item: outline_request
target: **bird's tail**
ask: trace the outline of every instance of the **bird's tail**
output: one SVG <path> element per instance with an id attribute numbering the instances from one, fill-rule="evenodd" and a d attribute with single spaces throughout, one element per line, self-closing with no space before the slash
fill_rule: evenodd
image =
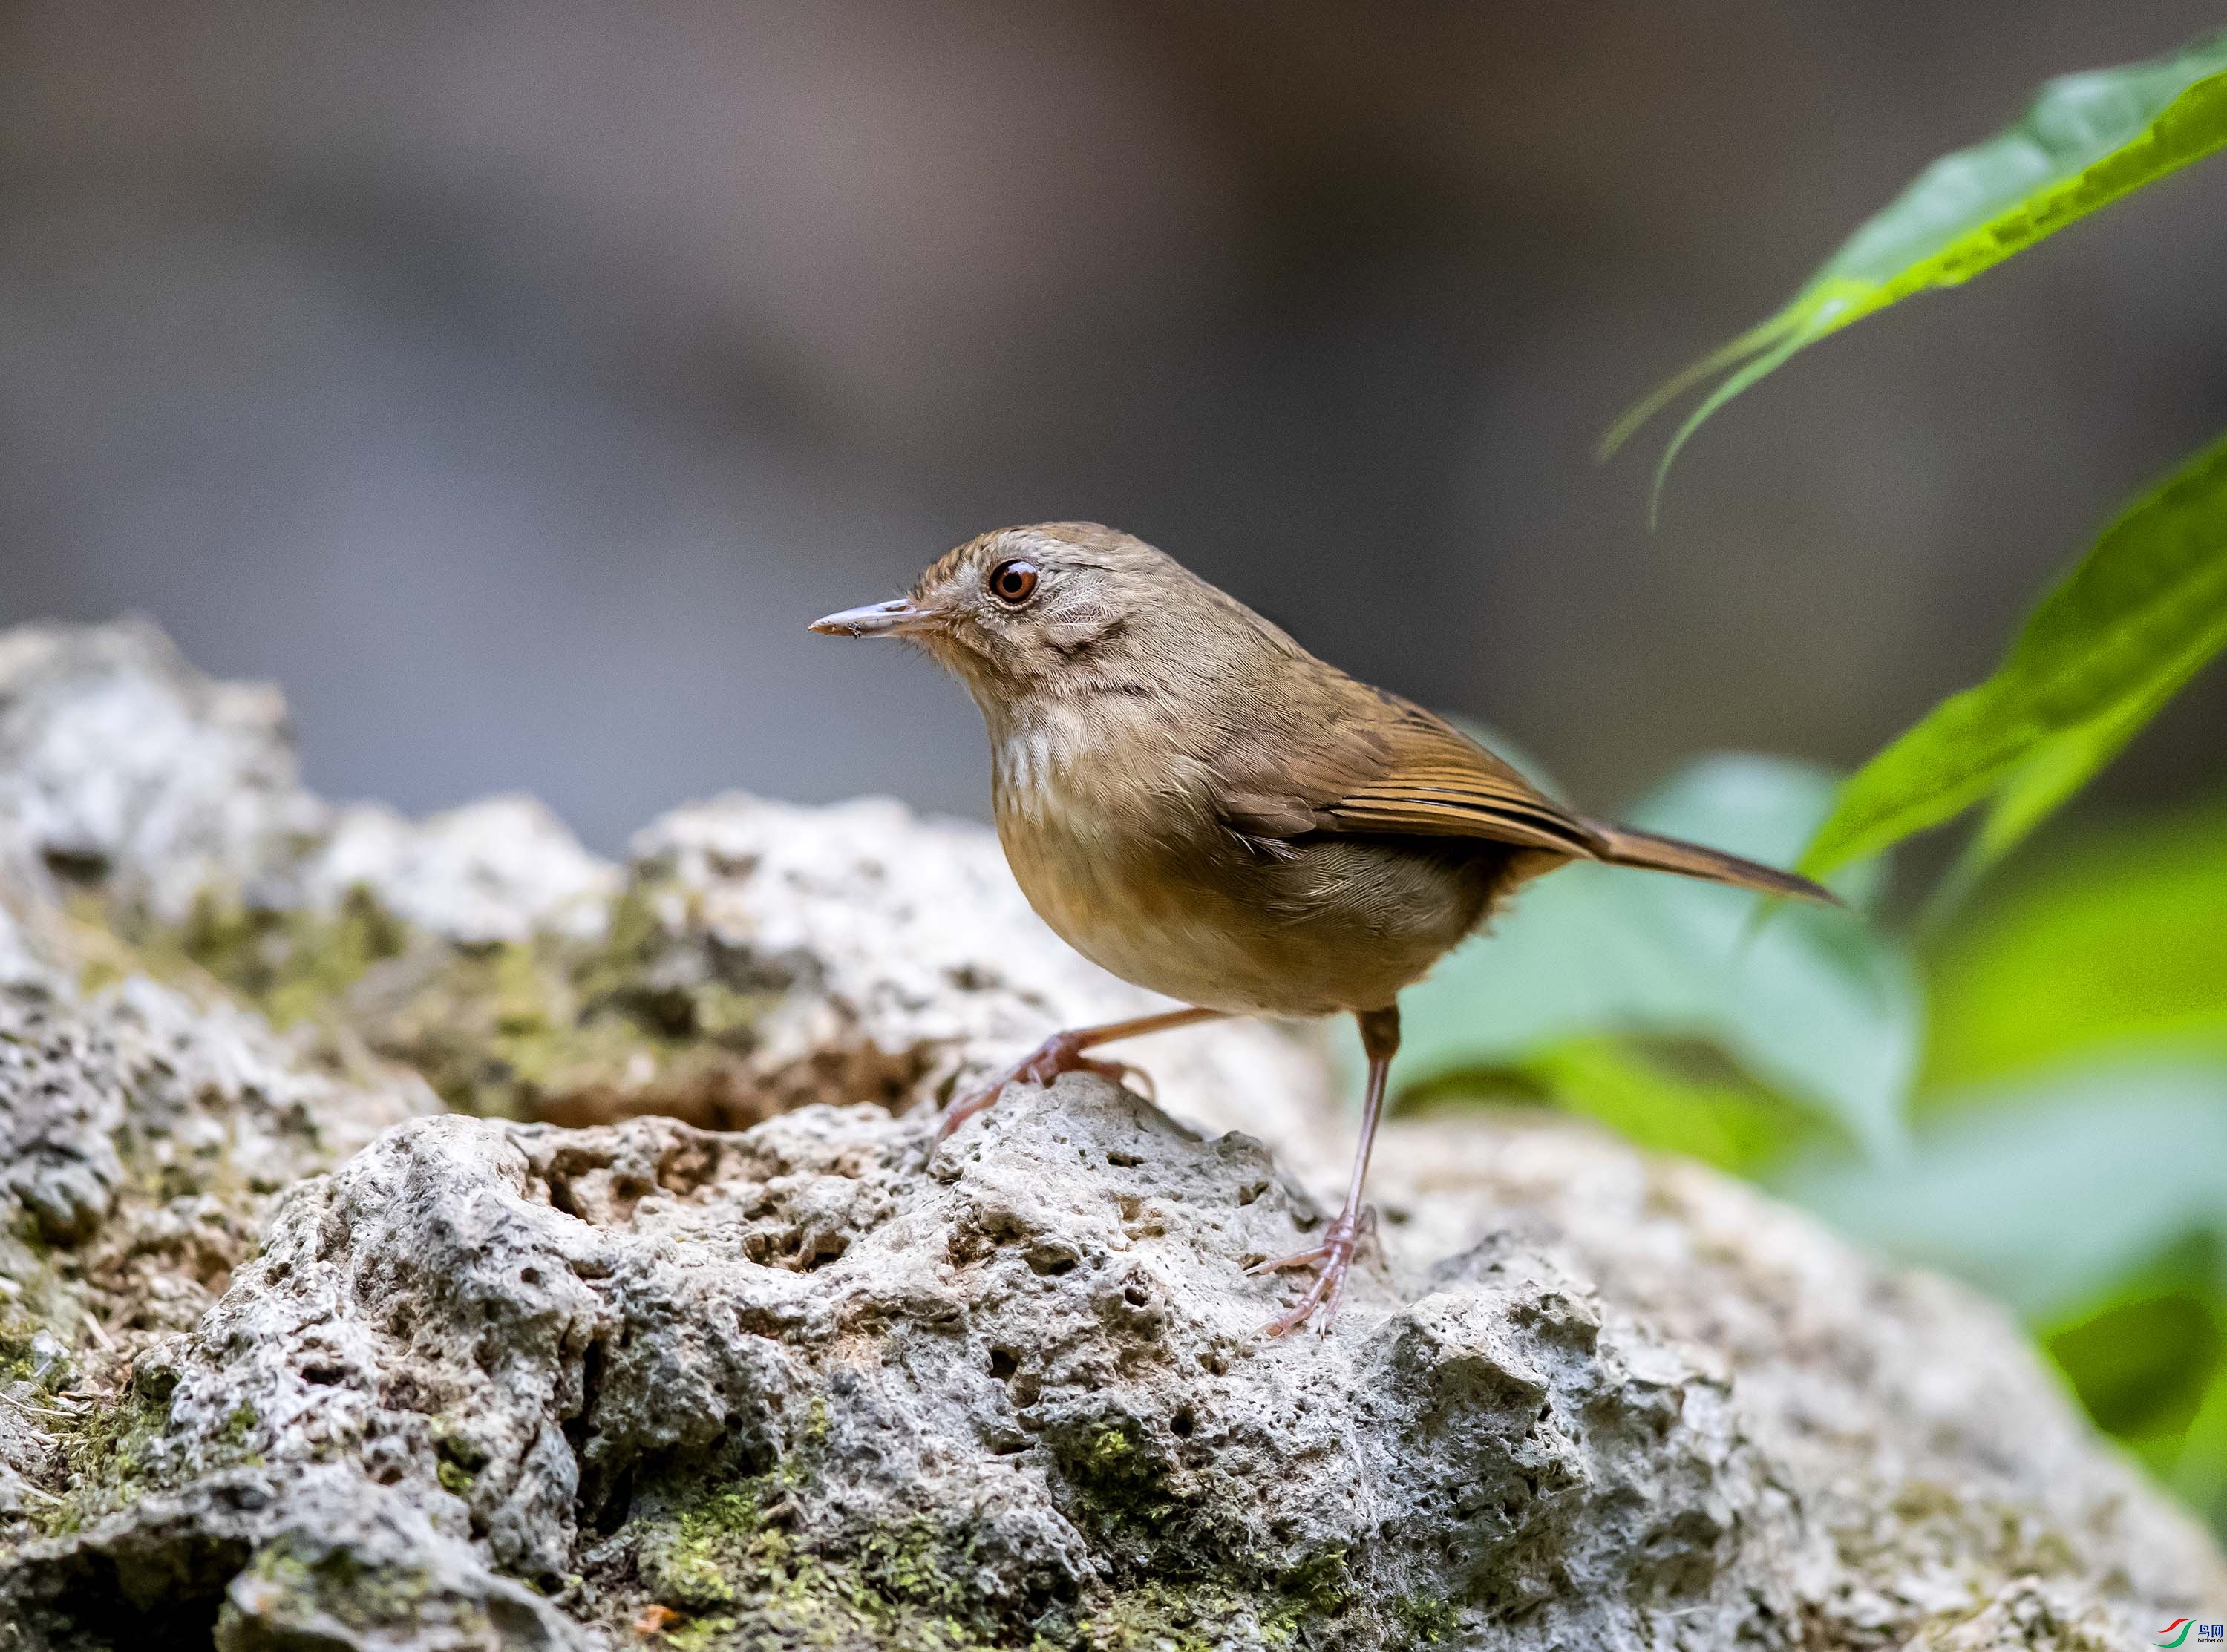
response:
<path id="1" fill-rule="evenodd" d="M 1584 823 L 1601 844 L 1600 858 L 1615 864 L 1660 871 L 1760 891 L 1771 895 L 1835 905 L 1844 904 L 1836 895 L 1809 879 L 1704 846 L 1605 822 L 1588 820 Z"/>

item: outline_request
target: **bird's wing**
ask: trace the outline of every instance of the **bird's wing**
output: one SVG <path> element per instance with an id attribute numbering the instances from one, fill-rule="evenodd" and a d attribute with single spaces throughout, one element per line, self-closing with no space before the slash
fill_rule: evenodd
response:
<path id="1" fill-rule="evenodd" d="M 1587 859 L 1599 858 L 1604 847 L 1598 831 L 1530 785 L 1515 769 L 1435 716 L 1397 697 L 1352 682 L 1330 713 L 1263 735 L 1235 739 L 1212 759 L 1220 817 L 1234 830 L 1250 837 L 1278 839 L 1324 832 L 1484 838 Z"/>

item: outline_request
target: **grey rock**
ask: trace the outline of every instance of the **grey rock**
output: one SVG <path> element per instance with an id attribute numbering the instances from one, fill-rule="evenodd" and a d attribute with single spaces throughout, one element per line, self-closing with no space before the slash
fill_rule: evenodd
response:
<path id="1" fill-rule="evenodd" d="M 595 929 L 616 874 L 533 800 L 496 799 L 414 824 L 376 805 L 335 808 L 302 787 L 282 695 L 271 685 L 217 682 L 194 669 L 152 624 L 132 620 L 106 626 L 34 625 L 0 635 L 0 863 L 40 895 L 72 883 L 101 889 L 120 913 L 177 926 L 210 898 L 256 909 L 329 911 L 359 887 L 412 922 L 467 945 L 521 938 L 539 928 Z M 0 927 L 0 969 L 10 954 Z"/>
<path id="2" fill-rule="evenodd" d="M 12 886 L 21 886 L 25 880 L 20 871 L 11 877 L 5 866 L 4 852 L 0 852 L 0 988 L 29 989 L 46 998 L 68 997 L 70 985 L 29 923 L 5 902 L 4 891 Z"/>
<path id="3" fill-rule="evenodd" d="M 381 1088 L 359 1088 L 303 1067 L 258 1019 L 227 1004 L 199 1004 L 142 977 L 131 977 L 77 1006 L 54 1004 L 33 992 L 0 992 L 0 1215 L 11 1203 L 46 1245 L 81 1249 L 101 1234 L 124 1193 L 136 1217 L 187 1208 L 195 1197 L 218 1197 L 228 1210 L 254 1210 L 280 1191 L 348 1158 L 388 1125 L 437 1107 L 422 1085 L 399 1074 Z"/>
<path id="4" fill-rule="evenodd" d="M 531 803 L 503 799 L 424 822 L 310 798 L 296 781 L 275 696 L 200 679 L 147 628 L 47 628 L 0 642 L 0 1652 L 176 1643 L 223 1650 L 956 1646 L 2098 1649 L 2227 1600 L 2227 1570 L 2209 1539 L 2090 1432 L 2000 1310 L 1937 1279 L 1887 1271 L 1755 1190 L 1554 1119 L 1394 1120 L 1379 1148 L 1380 1233 L 1332 1336 L 1270 1343 L 1257 1333 L 1298 1285 L 1244 1272 L 1318 1232 L 1346 1145 L 1330 1065 L 1311 1037 L 1248 1024 L 1201 1028 L 1142 1049 L 1167 1108 L 1088 1075 L 1023 1088 L 933 1153 L 927 1107 L 1064 1024 L 1138 1013 L 1152 1002 L 1073 956 L 1026 910 L 987 834 L 873 801 L 809 811 L 734 795 L 668 814 L 613 869 Z M 447 1114 L 405 1062 L 459 1098 L 596 1120 L 582 1127 Z M 634 1115 L 667 1107 L 747 1131 Z"/>
<path id="5" fill-rule="evenodd" d="M 518 1583 L 495 1575 L 465 1540 L 436 1527 L 412 1501 L 337 1465 L 310 1464 L 281 1477 L 251 1469 L 214 1473 L 180 1493 L 150 1495 L 126 1514 L 70 1542 L 34 1544 L 16 1557 L 10 1576 L 11 1620 L 0 1634 L 25 1645 L 208 1644 L 216 1652 L 296 1652 L 307 1648 L 393 1649 L 398 1652 L 574 1652 L 590 1644 L 573 1623 Z"/>
<path id="6" fill-rule="evenodd" d="M 541 931 L 589 940 L 603 933 L 608 904 L 620 883 L 617 870 L 583 849 L 570 830 L 535 799 L 513 796 L 491 799 L 415 822 L 380 806 L 357 805 L 339 812 L 328 835 L 300 871 L 301 896 L 311 910 L 338 910 L 352 890 L 367 890 L 402 922 L 468 947 L 527 941 Z"/>
<path id="7" fill-rule="evenodd" d="M 399 1073 L 367 1086 L 305 1068 L 257 1018 L 227 1005 L 200 1003 L 137 977 L 69 1004 L 33 988 L 0 988 L 0 1519 L 80 1518 L 105 1508 L 118 1488 L 77 1470 L 93 1456 L 113 1457 L 121 1394 L 136 1364 L 196 1324 L 229 1285 L 233 1270 L 253 1251 L 265 1216 L 279 1193 L 346 1160 L 388 1126 L 438 1106 L 421 1082 Z"/>
<path id="8" fill-rule="evenodd" d="M 285 732 L 284 699 L 269 686 L 213 682 L 192 669 L 152 625 L 128 622 L 107 627 L 35 626 L 0 635 L 0 821 L 52 875 L 78 881 L 112 881 L 123 898 L 168 921 L 182 920 L 205 887 L 241 887 L 285 854 L 290 839 L 322 828 L 323 808 L 301 788 Z"/>
<path id="9" fill-rule="evenodd" d="M 661 1612 L 718 1637 L 901 1641 L 944 1617 L 992 1645 L 1192 1630 L 1228 1644 L 1405 1645 L 1434 1634 L 1469 1645 L 1625 1647 L 1994 1644 L 1995 1622 L 2123 1634 L 2217 1597 L 2225 1578 L 2207 1541 L 2090 1438 L 1993 1311 L 1946 1285 L 1888 1276 L 1742 1188 L 1555 1126 L 1477 1131 L 1480 1147 L 1522 1168 L 1469 1215 L 1489 1236 L 1426 1269 L 1398 1247 L 1361 1277 L 1337 1336 L 1284 1345 L 1257 1336 L 1291 1287 L 1241 1270 L 1303 1243 L 1323 1214 L 1243 1135 L 1203 1138 L 1102 1080 L 1078 1077 L 1016 1095 L 931 1162 L 924 1127 L 874 1107 L 810 1107 L 735 1135 L 652 1119 L 581 1132 L 443 1117 L 403 1126 L 283 1203 L 265 1245 L 175 1360 L 159 1477 L 190 1489 L 252 1457 L 275 1490 L 345 1464 L 609 1637 Z"/>
<path id="10" fill-rule="evenodd" d="M 110 1044 L 80 1019 L 30 1000 L 0 998 L 0 1190 L 48 1244 L 67 1244 L 88 1238 L 107 1215 L 124 1170 L 114 1139 L 121 1129 L 125 1107 L 123 1082 Z"/>

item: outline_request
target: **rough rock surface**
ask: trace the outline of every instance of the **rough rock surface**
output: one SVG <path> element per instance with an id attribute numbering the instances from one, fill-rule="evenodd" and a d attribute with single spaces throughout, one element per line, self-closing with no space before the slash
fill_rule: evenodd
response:
<path id="1" fill-rule="evenodd" d="M 77 1519 L 104 1507 L 110 1490 L 68 1472 L 83 1433 L 103 1429 L 135 1359 L 167 1337 L 190 1330 L 227 1287 L 233 1270 L 254 1252 L 265 1218 L 280 1193 L 345 1161 L 386 1126 L 438 1107 L 422 1083 L 400 1072 L 367 1088 L 303 1066 L 252 1014 L 225 1005 L 199 1005 L 144 978 L 132 977 L 76 1005 L 35 988 L 0 989 L 0 1515 Z"/>
<path id="2" fill-rule="evenodd" d="M 502 800 L 424 823 L 310 798 L 295 778 L 275 694 L 203 681 L 144 627 L 0 637 L 0 1650 L 893 1646 L 2104 1649 L 2227 1601 L 2227 1572 L 2208 1540 L 2090 1434 L 1999 1311 L 1939 1280 L 1886 1272 L 1752 1190 L 1551 1119 L 1397 1120 L 1380 1151 L 1383 1235 L 1332 1337 L 1265 1343 L 1255 1331 L 1296 1287 L 1241 1272 L 1318 1228 L 1343 1136 L 1316 1048 L 1261 1027 L 1203 1028 L 1149 1054 L 1170 1111 L 1087 1075 L 1015 1094 L 933 1155 L 922 1107 L 1061 1022 L 1129 1013 L 1139 997 L 1063 952 L 1028 915 L 984 834 L 872 803 L 814 812 L 730 798 L 667 816 L 622 869 L 598 863 L 533 805 Z"/>

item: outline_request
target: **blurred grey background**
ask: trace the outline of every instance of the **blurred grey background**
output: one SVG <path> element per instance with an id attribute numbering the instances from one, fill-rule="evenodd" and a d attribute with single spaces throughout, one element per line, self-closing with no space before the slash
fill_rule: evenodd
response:
<path id="1" fill-rule="evenodd" d="M 2048 74 L 2157 53 L 2220 21 L 2217 0 L 1918 0 L 1464 4 L 453 3 L 56 0 L 0 8 L 0 621 L 151 613 L 206 669 L 284 684 L 318 787 L 427 809 L 502 788 L 539 792 L 604 849 L 669 803 L 731 785 L 810 800 L 884 790 L 941 811 L 984 812 L 986 763 L 973 707 L 916 656 L 807 636 L 818 613 L 892 594 L 951 542 L 1011 520 L 1095 517 L 1147 536 L 1362 674 L 1505 729 L 1592 804 L 1613 804 L 1701 749 L 1745 745 L 1848 763 L 1994 660 L 2019 614 L 2123 497 L 2227 423 L 2227 160 L 2124 204 L 1960 294 L 1929 297 L 1816 350 L 1732 407 L 1688 451 L 1654 536 L 1644 526 L 1651 444 L 1603 470 L 1590 450 L 1626 400 L 1767 310 L 1931 156 L 1994 130 Z M 2104 800 L 2170 797 L 2217 779 L 2227 739 L 2227 686 L 2214 672 L 2114 772 Z"/>

